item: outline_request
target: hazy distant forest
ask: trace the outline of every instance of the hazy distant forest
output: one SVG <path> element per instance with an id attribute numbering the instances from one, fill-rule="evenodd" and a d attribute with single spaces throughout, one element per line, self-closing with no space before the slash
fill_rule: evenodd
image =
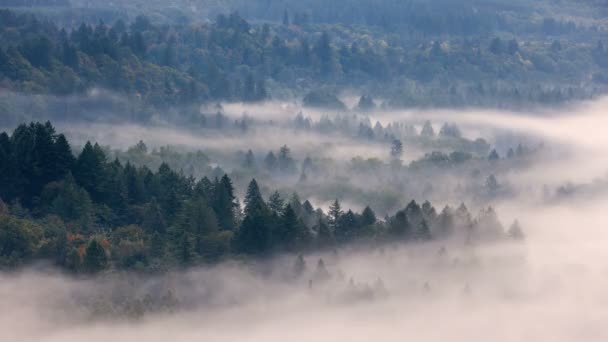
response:
<path id="1" fill-rule="evenodd" d="M 592 1 L 568 2 L 538 1 L 421 1 L 280 1 L 178 1 L 167 5 L 162 2 L 116 1 L 109 4 L 91 1 L 1 1 L 0 6 L 9 6 L 0 12 L 0 83 L 5 92 L 57 95 L 82 94 L 99 87 L 126 96 L 132 103 L 122 110 L 138 120 L 147 120 L 154 113 L 177 105 L 186 113 L 189 106 L 216 101 L 237 101 L 252 102 L 270 99 L 305 99 L 308 105 L 343 107 L 334 96 L 348 90 L 382 100 L 376 104 L 389 108 L 452 107 L 498 107 L 523 108 L 535 105 L 557 104 L 574 99 L 587 99 L 604 93 L 608 84 L 608 43 L 606 36 L 606 7 Z M 18 123 L 20 108 L 11 108 L 11 100 L 2 95 L 0 109 L 5 125 L 12 115 Z M 66 116 L 76 109 L 66 106 L 60 111 Z"/>
<path id="2" fill-rule="evenodd" d="M 505 108 L 521 110 L 595 98 L 608 91 L 608 8 L 600 2 L 452 0 L 252 1 L 140 1 L 0 0 L 0 126 L 6 131 L 0 135 L 0 265 L 10 268 L 42 260 L 75 272 L 92 273 L 110 269 L 165 270 L 233 259 L 263 258 L 271 255 L 333 249 L 346 244 L 365 245 L 452 239 L 468 244 L 525 236 L 517 221 L 505 228 L 488 202 L 514 195 L 511 185 L 499 178 L 510 171 L 523 169 L 546 155 L 543 143 L 515 135 L 489 141 L 486 137 L 466 138 L 456 124 L 421 121 L 372 122 L 368 116 L 372 112 L 433 108 Z M 115 122 L 187 128 L 189 134 L 245 140 L 279 130 L 287 132 L 274 147 L 188 150 L 167 146 L 149 148 L 140 137 L 132 137 L 132 148 L 122 149 L 97 143 L 91 136 L 74 144 L 52 124 Z M 321 153 L 336 146 L 328 143 L 302 152 L 302 143 L 292 150 L 292 136 L 340 139 L 362 148 L 346 158 Z M 274 101 L 298 105 L 289 117 L 269 119 L 246 113 L 248 107 Z M 245 108 L 241 118 L 231 117 L 223 107 L 237 103 Z M 482 211 L 472 215 L 465 204 L 451 208 L 445 201 L 471 202 Z M 363 147 L 386 152 L 386 158 L 366 155 Z M 439 199 L 440 208 L 427 201 L 416 202 L 413 198 Z M 345 207 L 340 199 L 363 208 L 359 211 Z M 307 117 L 307 110 L 323 113 L 319 118 Z M 316 203 L 332 203 L 325 209 L 312 205 Z"/>

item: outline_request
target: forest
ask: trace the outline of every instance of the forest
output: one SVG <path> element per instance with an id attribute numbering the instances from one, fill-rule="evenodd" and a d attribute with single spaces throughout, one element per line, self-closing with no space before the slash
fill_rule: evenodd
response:
<path id="1" fill-rule="evenodd" d="M 520 108 L 532 105 L 555 105 L 569 100 L 593 98 L 605 91 L 608 54 L 602 26 L 591 27 L 545 18 L 539 29 L 554 39 L 547 41 L 538 38 L 538 34 L 519 27 L 489 28 L 476 21 L 501 22 L 480 14 L 472 16 L 458 12 L 450 14 L 459 17 L 445 19 L 451 27 L 462 21 L 463 31 L 447 36 L 441 32 L 429 32 L 422 35 L 411 33 L 427 26 L 438 28 L 440 24 L 425 21 L 424 10 L 416 11 L 415 5 L 407 10 L 422 18 L 402 21 L 415 26 L 405 30 L 408 35 L 397 35 L 387 28 L 365 29 L 355 25 L 337 25 L 296 20 L 302 16 L 285 10 L 283 19 L 279 23 L 247 21 L 237 12 L 217 15 L 212 21 L 187 23 L 157 22 L 142 14 L 130 22 L 120 17 L 111 23 L 84 21 L 68 27 L 54 23 L 54 14 L 41 14 L 5 9 L 0 12 L 0 84 L 8 91 L 55 95 L 84 94 L 98 87 L 127 96 L 130 101 L 161 111 L 173 106 L 184 107 L 206 102 L 221 101 L 253 102 L 268 99 L 303 99 L 310 90 L 320 89 L 321 105 L 332 105 L 326 98 L 353 88 L 381 99 L 384 107 L 497 107 Z M 594 38 L 581 42 L 575 40 L 581 35 Z M 497 32 L 489 36 L 475 30 Z M 66 104 L 64 115 L 70 114 Z"/>
<path id="2" fill-rule="evenodd" d="M 76 342 L 191 341 L 421 341 L 608 341 L 607 276 L 608 137 L 605 132 L 608 103 L 608 7 L 603 0 L 171 0 L 0 0 L 0 313 L 0 341 Z"/>
<path id="3" fill-rule="evenodd" d="M 211 180 L 206 177 L 196 179 L 173 170 L 164 162 L 156 171 L 109 159 L 99 145 L 88 142 L 76 157 L 63 134 L 58 134 L 50 122 L 18 126 L 12 134 L 0 133 L 0 178 L 1 216 L 0 255 L 3 267 L 15 267 L 38 260 L 45 260 L 75 272 L 98 272 L 110 267 L 157 271 L 171 267 L 183 267 L 245 255 L 262 256 L 280 252 L 298 253 L 312 249 L 331 248 L 347 243 L 371 244 L 458 238 L 467 243 L 510 238 L 523 239 L 523 232 L 516 221 L 506 232 L 491 206 L 473 217 L 464 204 L 454 209 L 447 206 L 439 212 L 428 202 L 420 204 L 413 201 L 393 215 L 381 221 L 369 206 L 359 213 L 343 209 L 336 199 L 325 213 L 294 193 L 290 198 L 283 198 L 277 191 L 264 198 L 255 179 L 250 181 L 241 205 L 230 178 L 226 175 Z M 283 150 L 277 160 L 279 167 L 287 167 Z"/>

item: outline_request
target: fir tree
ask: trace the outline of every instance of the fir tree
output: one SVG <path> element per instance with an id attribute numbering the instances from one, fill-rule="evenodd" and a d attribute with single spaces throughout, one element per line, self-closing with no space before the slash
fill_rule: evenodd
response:
<path id="1" fill-rule="evenodd" d="M 343 213 L 339 202 L 337 198 L 330 206 L 329 208 L 328 217 L 328 225 L 331 231 L 335 232 L 337 229 L 339 222 L 339 220 Z"/>
<path id="2" fill-rule="evenodd" d="M 108 261 L 105 249 L 97 239 L 92 239 L 87 246 L 84 261 L 84 266 L 87 271 L 91 273 L 96 273 L 106 269 L 108 265 Z"/>
<path id="3" fill-rule="evenodd" d="M 284 206 L 284 201 L 281 197 L 278 191 L 274 191 L 271 195 L 268 201 L 268 205 L 271 210 L 275 213 L 278 214 L 283 212 Z"/>

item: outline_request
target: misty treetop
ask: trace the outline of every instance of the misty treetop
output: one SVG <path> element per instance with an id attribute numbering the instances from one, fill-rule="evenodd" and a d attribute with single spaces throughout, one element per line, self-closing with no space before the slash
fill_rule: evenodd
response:
<path id="1" fill-rule="evenodd" d="M 371 208 L 367 206 L 360 214 L 345 208 L 336 199 L 327 213 L 295 195 L 285 199 L 277 192 L 265 196 L 255 179 L 251 180 L 242 201 L 238 199 L 231 179 L 225 174 L 212 180 L 206 177 L 198 179 L 176 172 L 163 162 L 157 170 L 109 159 L 99 144 L 86 143 L 79 155 L 74 155 L 68 140 L 48 122 L 19 125 L 11 134 L 0 133 L 0 256 L 3 267 L 13 267 L 38 260 L 46 260 L 75 272 L 96 272 L 110 268 L 162 270 L 172 267 L 184 267 L 221 260 L 234 255 L 260 257 L 285 252 L 293 253 L 354 243 L 374 244 L 399 241 L 425 241 L 435 239 L 455 239 L 469 243 L 508 238 L 521 239 L 523 235 L 519 222 L 506 232 L 492 208 L 483 209 L 475 219 L 464 205 L 454 210 L 446 206 L 439 214 L 428 201 L 422 204 L 411 201 L 406 208 L 380 221 Z M 289 149 L 285 146 L 279 151 L 278 166 L 289 167 Z"/>

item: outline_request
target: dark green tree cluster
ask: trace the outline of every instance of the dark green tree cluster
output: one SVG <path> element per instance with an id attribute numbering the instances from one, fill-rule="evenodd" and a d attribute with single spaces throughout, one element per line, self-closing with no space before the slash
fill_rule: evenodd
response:
<path id="1" fill-rule="evenodd" d="M 383 95 L 391 106 L 409 106 L 524 105 L 530 103 L 557 103 L 573 98 L 589 97 L 602 91 L 605 49 L 591 45 L 583 46 L 561 43 L 559 49 L 552 44 L 521 46 L 516 40 L 484 35 L 461 39 L 451 38 L 445 41 L 414 38 L 410 41 L 390 39 L 382 35 L 362 42 L 362 34 L 325 26 L 291 29 L 286 25 L 251 25 L 237 14 L 219 15 L 213 23 L 190 25 L 160 25 L 141 15 L 128 25 L 119 19 L 110 26 L 100 21 L 92 25 L 88 23 L 65 29 L 49 21 L 43 21 L 29 14 L 21 14 L 8 10 L 0 10 L 0 83 L 3 88 L 31 93 L 69 94 L 82 92 L 97 87 L 108 88 L 157 107 L 194 104 L 210 100 L 259 101 L 269 97 L 268 83 L 300 90 L 303 79 L 307 89 L 316 89 L 303 98 L 305 104 L 343 109 L 345 105 L 329 92 L 317 91 L 320 85 L 328 85 L 341 90 L 344 85 L 361 84 Z M 373 109 L 373 99 L 365 97 L 359 109 Z M 439 27 L 447 23 L 431 21 L 414 25 Z M 489 24 L 488 17 L 469 14 Z M 590 69 L 589 62 L 592 57 L 598 64 Z M 399 23 L 414 23 L 400 17 Z M 465 22 L 472 19 L 459 13 Z M 478 23 L 469 27 L 477 31 Z M 580 72 L 563 73 L 564 69 Z"/>
<path id="2" fill-rule="evenodd" d="M 255 179 L 250 182 L 241 209 L 231 180 L 226 174 L 216 179 L 186 177 L 163 163 L 156 171 L 108 159 L 100 145 L 87 142 L 78 155 L 74 156 L 68 141 L 48 122 L 19 125 L 11 134 L 0 133 L 0 264 L 8 268 L 39 259 L 51 260 L 59 266 L 78 272 L 96 273 L 111 268 L 164 270 L 168 267 L 184 267 L 221 260 L 231 255 L 265 256 L 282 252 L 296 253 L 314 248 L 325 248 L 353 242 L 375 243 L 385 241 L 420 241 L 444 237 L 456 232 L 470 240 L 506 236 L 493 210 L 485 210 L 474 221 L 464 205 L 454 212 L 447 207 L 439 216 L 428 201 L 421 206 L 413 201 L 403 210 L 384 221 L 379 221 L 371 208 L 367 207 L 360 213 L 342 209 L 338 199 L 333 203 L 326 214 L 295 194 L 287 201 L 276 191 L 266 201 Z M 288 159 L 288 149 L 283 147 L 278 160 Z M 522 235 L 519 227 L 508 234 L 519 239 Z"/>

